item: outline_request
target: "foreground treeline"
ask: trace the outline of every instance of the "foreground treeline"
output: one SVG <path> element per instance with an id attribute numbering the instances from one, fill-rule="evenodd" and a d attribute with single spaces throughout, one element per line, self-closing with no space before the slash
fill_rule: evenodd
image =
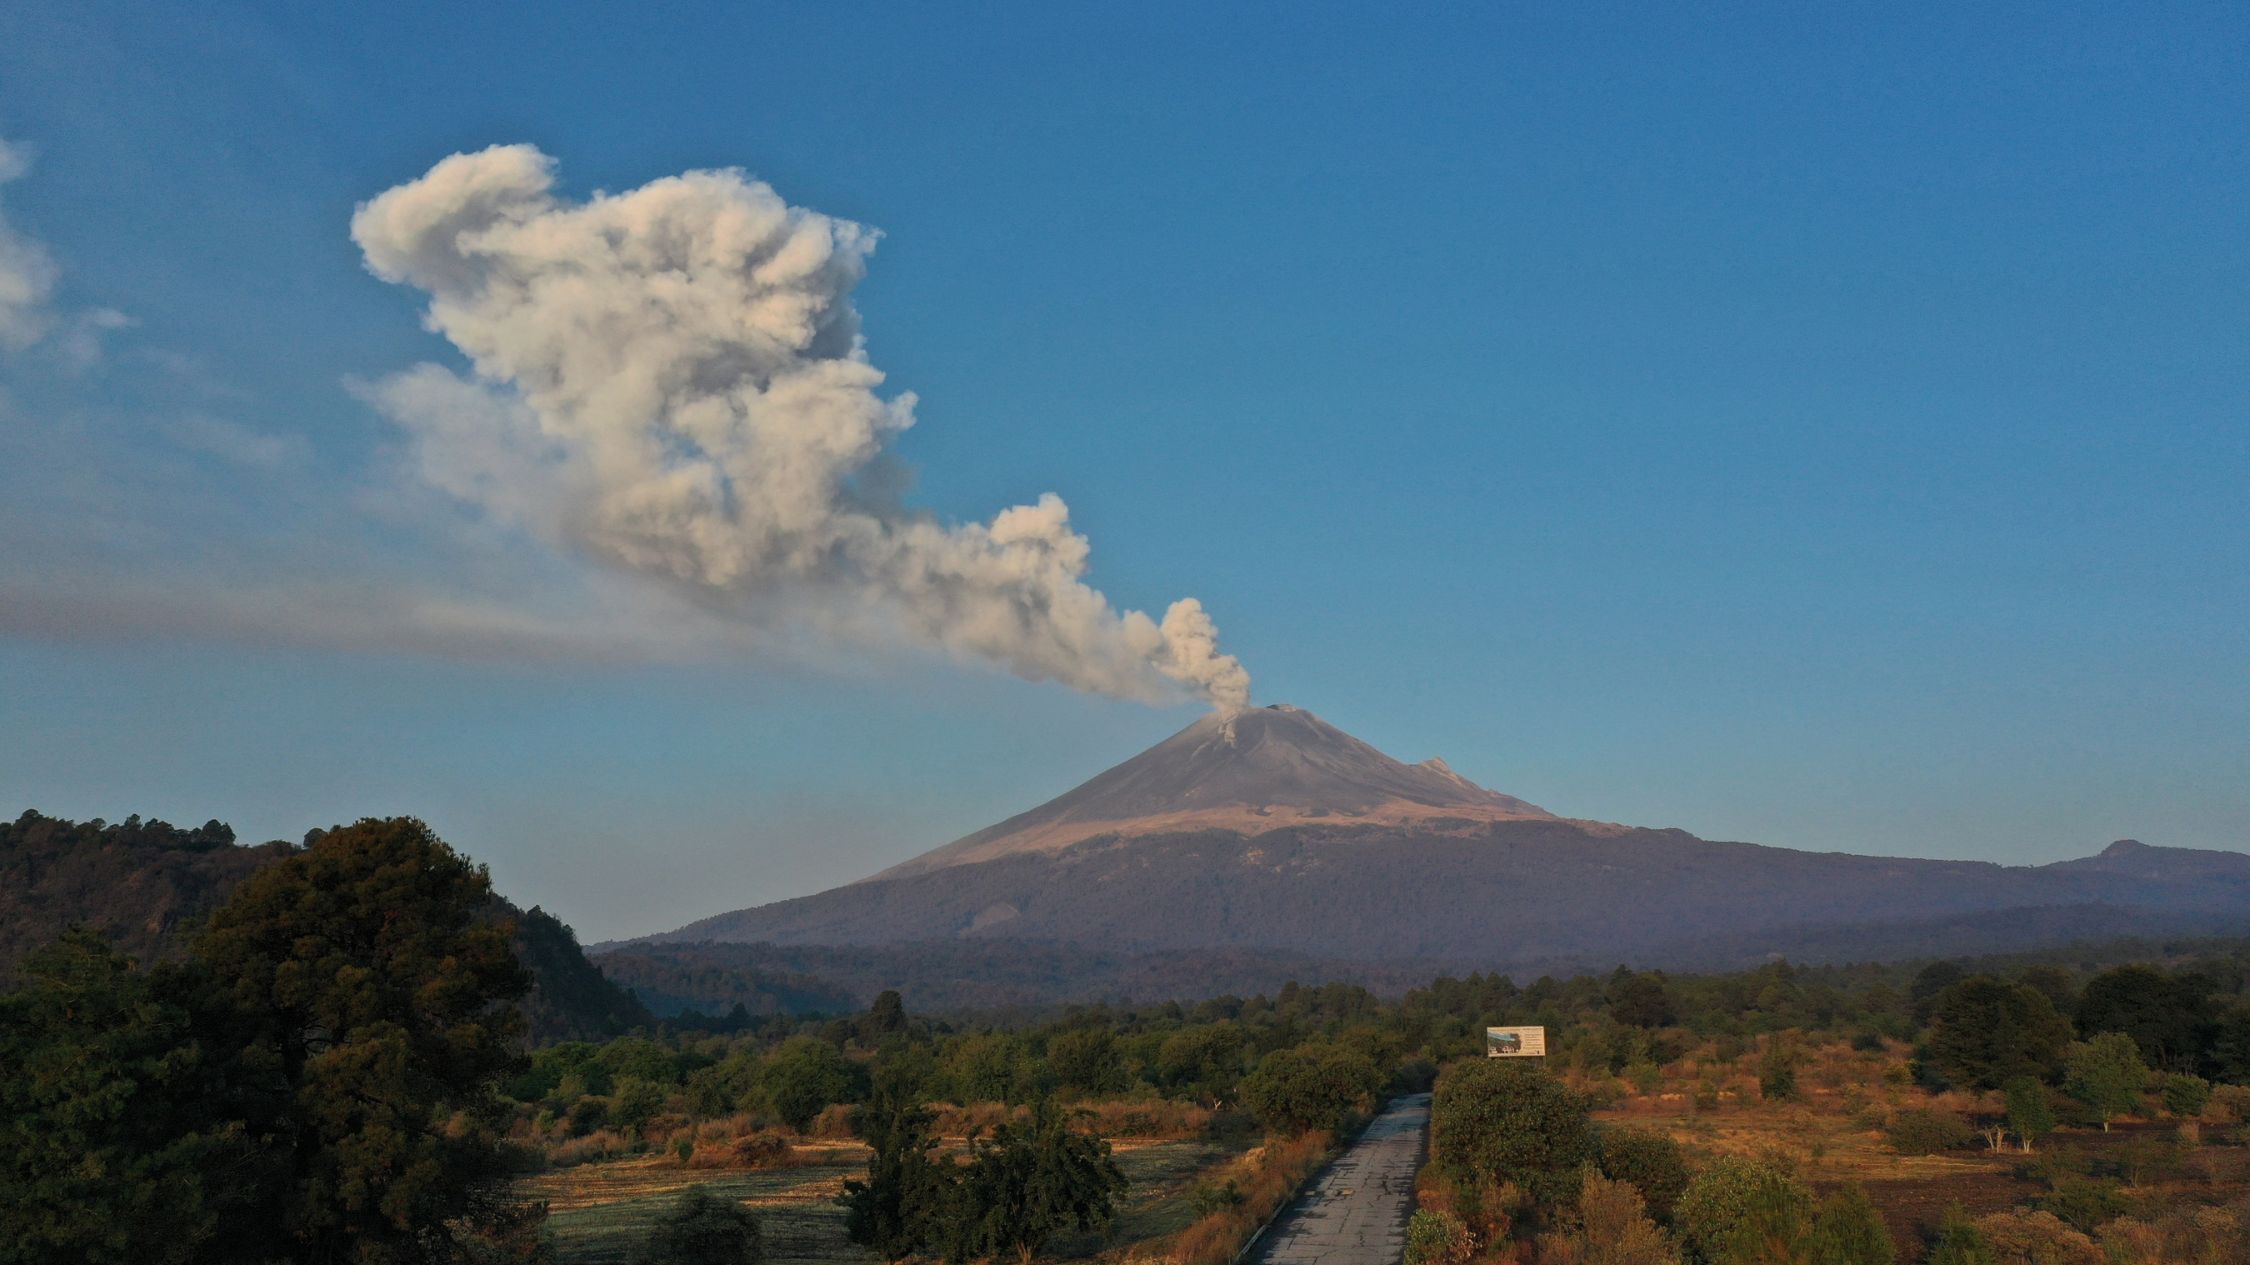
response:
<path id="1" fill-rule="evenodd" d="M 491 918 L 489 877 L 408 818 L 338 828 L 246 878 L 194 938 L 186 957 L 142 970 L 91 933 L 74 933 L 29 958 L 17 989 L 0 1000 L 0 1262 L 179 1263 L 510 1261 L 537 1253 L 537 1218 L 504 1197 L 506 1103 L 496 1086 L 518 1064 L 523 1017 L 511 1004 L 530 984 L 511 947 L 512 925 Z"/>
<path id="2" fill-rule="evenodd" d="M 1036 1255 L 1064 1235 L 1108 1226 L 1123 1192 L 1103 1138 L 1225 1138 L 1230 1155 L 1194 1184 L 1194 1223 L 1156 1242 L 1112 1248 L 1193 1265 L 1221 1263 L 1386 1093 L 1440 1085 L 1437 1158 L 1417 1245 L 1420 1260 L 1874 1261 L 1867 1201 L 1813 1159 L 1701 1147 L 1692 1132 L 1732 1112 L 1840 1113 L 1895 1158 L 2007 1152 L 2020 1167 L 2028 1225 L 2057 1229 L 2035 1257 L 2003 1246 L 2033 1231 L 1979 1216 L 1929 1217 L 1880 1241 L 1937 1261 L 2067 1261 L 2082 1246 L 2226 1232 L 2250 1176 L 2233 1160 L 2250 1095 L 2250 947 L 2241 942 L 2103 947 L 1974 962 L 1806 968 L 1779 962 L 1741 973 L 1678 976 L 1627 970 L 1568 979 L 1442 978 L 1390 1001 L 1354 985 L 1288 986 L 1268 996 L 1002 1016 L 915 1015 L 895 992 L 837 1016 L 687 1015 L 605 1041 L 527 1041 L 525 938 L 496 908 L 486 875 L 406 818 L 322 832 L 260 864 L 192 934 L 153 963 L 134 963 L 96 935 L 73 933 L 31 955 L 0 1005 L 0 1262 L 506 1262 L 541 1258 L 540 1211 L 509 1196 L 518 1174 L 628 1156 L 685 1170 L 789 1167 L 806 1147 L 866 1146 L 869 1167 L 847 1196 L 851 1236 L 877 1253 L 963 1260 Z M 687 1259 L 691 1240 L 735 1261 L 756 1255 L 756 1219 L 742 1205 L 691 1197 L 649 1246 L 650 1260 Z M 1554 1055 L 1537 1075 L 1481 1059 L 1484 1026 L 1544 1023 Z M 1592 1113 L 1683 1112 L 1688 1143 L 1588 1118 Z M 1724 1229 L 1697 1209 L 1765 1209 Z M 2091 1145 L 2122 1119 L 2118 1148 Z"/>

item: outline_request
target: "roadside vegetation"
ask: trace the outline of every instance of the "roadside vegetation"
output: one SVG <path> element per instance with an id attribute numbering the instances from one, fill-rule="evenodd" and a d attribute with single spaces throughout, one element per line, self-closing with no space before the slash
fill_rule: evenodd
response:
<path id="1" fill-rule="evenodd" d="M 1389 1094 L 1435 1088 L 1433 1144 L 1408 1242 L 1413 1265 L 1931 1261 L 1952 1265 L 2168 1265 L 2239 1259 L 2250 1230 L 2250 952 L 2243 942 L 2115 945 L 2001 959 L 1672 976 L 1627 970 L 1566 980 L 1444 977 L 1392 1001 L 1343 983 L 1178 1004 L 981 1015 L 913 1013 L 895 991 L 832 1015 L 680 1014 L 603 1041 L 540 1041 L 525 1021 L 524 939 L 496 907 L 485 874 L 407 818 L 322 832 L 246 877 L 208 919 L 144 965 L 90 932 L 71 932 L 27 959 L 0 1014 L 0 1262 L 531 1262 L 1094 1259 L 1224 1265 Z M 1551 1054 L 1542 1067 L 1482 1058 L 1484 1026 L 1544 1024 Z"/>

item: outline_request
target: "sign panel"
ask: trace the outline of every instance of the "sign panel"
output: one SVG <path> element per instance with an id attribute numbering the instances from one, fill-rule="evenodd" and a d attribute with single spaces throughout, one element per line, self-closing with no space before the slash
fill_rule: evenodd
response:
<path id="1" fill-rule="evenodd" d="M 1487 1027 L 1486 1032 L 1488 1057 L 1506 1058 L 1544 1057 L 1546 1053 L 1546 1039 L 1544 1026 L 1511 1026 L 1507 1027 Z"/>

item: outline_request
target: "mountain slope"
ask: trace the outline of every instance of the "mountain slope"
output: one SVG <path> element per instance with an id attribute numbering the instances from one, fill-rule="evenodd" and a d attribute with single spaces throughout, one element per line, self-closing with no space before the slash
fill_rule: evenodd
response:
<path id="1" fill-rule="evenodd" d="M 1091 947 L 1108 953 L 1279 952 L 1358 962 L 1444 961 L 1465 964 L 1722 964 L 1819 945 L 1823 953 L 1914 954 L 1928 933 L 1956 941 L 2029 946 L 2088 933 L 2215 931 L 2250 917 L 2250 856 L 2119 843 L 2096 857 L 2037 867 L 1806 852 L 1567 819 L 1459 778 L 1439 762 L 1407 766 L 1296 708 L 1214 715 L 1050 802 L 860 882 L 826 892 L 714 917 L 636 943 L 761 943 L 779 946 L 898 946 L 967 940 Z"/>
<path id="2" fill-rule="evenodd" d="M 1248 834 L 1299 824 L 1549 819 L 1551 814 L 1522 800 L 1477 786 L 1437 759 L 1414 765 L 1402 763 L 1299 708 L 1280 706 L 1207 715 L 1163 742 L 1044 804 L 892 868 L 877 877 L 894 877 L 1023 853 L 1052 852 L 1099 834 L 1122 837 L 1216 829 Z"/>
<path id="3" fill-rule="evenodd" d="M 1565 821 L 1501 821 L 1449 828 L 1285 827 L 1248 838 L 1227 832 L 1092 839 L 1052 855 L 1025 854 L 879 879 L 698 922 L 652 940 L 871 945 L 964 938 L 1054 941 L 1141 952 L 1215 948 L 1262 948 L 1365 961 L 1421 958 L 1490 963 L 1611 958 L 1660 964 L 1720 939 L 1753 957 L 1762 943 L 1779 953 L 1821 932 L 1854 929 L 1869 939 L 1876 928 L 1961 916 L 2024 917 L 2027 911 L 2070 908 L 2136 911 L 2148 929 L 2209 929 L 2226 917 L 2250 917 L 2250 856 L 2193 852 L 2186 868 L 2119 875 L 2073 863 L 2036 867 L 1827 854 L 1703 840 L 1679 831 L 1599 831 Z M 2125 929 L 2132 921 L 2104 917 L 2105 930 Z"/>

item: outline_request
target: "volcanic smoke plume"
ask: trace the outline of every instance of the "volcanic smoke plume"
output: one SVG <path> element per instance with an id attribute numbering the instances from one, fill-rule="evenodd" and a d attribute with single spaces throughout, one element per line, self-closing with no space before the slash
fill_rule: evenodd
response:
<path id="1" fill-rule="evenodd" d="M 1138 611 L 1120 612 L 1083 580 L 1090 547 L 1055 494 L 1001 511 L 988 522 L 949 525 L 903 507 L 889 442 L 913 422 L 913 395 L 881 396 L 850 298 L 878 235 L 864 226 L 788 205 L 769 187 L 734 170 L 696 171 L 574 204 L 553 195 L 553 161 L 534 147 L 515 144 L 454 156 L 358 208 L 351 231 L 375 275 L 428 292 L 427 324 L 470 358 L 476 379 L 427 363 L 375 384 L 370 398 L 410 435 L 422 477 L 498 519 L 757 620 L 803 620 L 839 633 L 878 627 L 1033 678 L 1151 702 L 1191 694 L 1226 709 L 1247 704 L 1249 677 L 1234 657 L 1218 652 L 1215 626 L 1195 598 L 1175 601 L 1160 622 Z"/>

